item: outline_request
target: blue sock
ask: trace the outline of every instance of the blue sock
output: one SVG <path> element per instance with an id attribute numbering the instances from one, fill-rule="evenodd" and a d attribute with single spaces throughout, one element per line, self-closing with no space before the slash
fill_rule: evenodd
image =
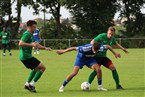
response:
<path id="1" fill-rule="evenodd" d="M 70 81 L 65 80 L 63 83 L 64 88 L 68 83 Z"/>
<path id="2" fill-rule="evenodd" d="M 98 85 L 102 85 L 102 79 L 98 79 Z"/>

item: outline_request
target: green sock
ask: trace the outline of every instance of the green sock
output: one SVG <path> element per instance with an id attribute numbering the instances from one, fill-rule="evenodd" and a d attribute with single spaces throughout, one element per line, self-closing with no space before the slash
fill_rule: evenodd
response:
<path id="1" fill-rule="evenodd" d="M 113 70 L 112 73 L 113 77 L 115 81 L 117 87 L 119 84 L 119 78 L 118 74 L 116 70 Z"/>
<path id="2" fill-rule="evenodd" d="M 38 70 L 35 75 L 33 80 L 35 81 L 33 82 L 37 82 L 39 78 L 40 78 L 43 73 L 42 71 Z"/>
<path id="3" fill-rule="evenodd" d="M 96 71 L 93 71 L 90 75 L 88 81 L 90 84 L 91 84 L 97 74 Z"/>
<path id="4" fill-rule="evenodd" d="M 28 82 L 32 82 L 31 81 L 35 75 L 36 73 L 33 69 L 30 73 L 29 77 L 28 78 Z"/>

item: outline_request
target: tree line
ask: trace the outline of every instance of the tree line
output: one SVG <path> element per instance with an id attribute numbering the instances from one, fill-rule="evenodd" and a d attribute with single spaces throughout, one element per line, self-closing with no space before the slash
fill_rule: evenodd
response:
<path id="1" fill-rule="evenodd" d="M 61 39 L 68 38 L 92 38 L 100 33 L 105 32 L 106 32 L 109 26 L 115 26 L 113 19 L 117 11 L 118 12 L 120 13 L 119 17 L 120 19 L 124 17 L 127 19 L 124 24 L 125 31 L 123 31 L 123 34 L 127 37 L 133 37 L 137 35 L 141 36 L 145 35 L 145 14 L 142 13 L 141 10 L 145 5 L 145 1 L 143 0 L 0 0 L 0 17 L 1 15 L 0 22 L 0 29 L 4 26 L 5 26 L 9 27 L 10 33 L 11 31 L 12 38 L 17 38 L 20 23 L 22 22 L 21 20 L 21 16 L 22 6 L 29 7 L 33 8 L 36 15 L 42 12 L 49 14 L 52 14 L 52 18 L 48 20 L 46 18 L 45 23 L 43 20 L 39 20 L 40 26 L 39 24 L 42 34 L 43 38 L 57 38 Z M 60 20 L 61 15 L 60 12 L 60 8 L 62 7 L 66 7 L 64 8 L 68 9 L 71 14 L 71 23 L 66 18 L 62 23 Z M 16 2 L 16 6 L 17 16 L 15 17 L 12 16 L 12 5 Z M 4 16 L 8 16 L 8 20 L 6 21 L 5 22 L 3 18 Z M 73 29 L 71 25 L 76 25 L 77 29 Z M 15 21 L 17 22 L 12 22 Z"/>

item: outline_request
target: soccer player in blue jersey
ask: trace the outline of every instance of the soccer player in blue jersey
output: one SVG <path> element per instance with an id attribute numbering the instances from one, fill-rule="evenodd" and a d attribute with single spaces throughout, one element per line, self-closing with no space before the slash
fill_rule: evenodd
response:
<path id="1" fill-rule="evenodd" d="M 60 55 L 67 52 L 75 50 L 78 52 L 74 66 L 72 73 L 70 73 L 59 89 L 59 92 L 63 92 L 64 90 L 64 88 L 72 78 L 78 74 L 79 70 L 79 69 L 83 68 L 84 64 L 85 65 L 90 68 L 96 71 L 98 80 L 98 90 L 108 91 L 106 90 L 108 89 L 104 89 L 102 86 L 102 75 L 101 70 L 97 62 L 93 57 L 97 51 L 101 51 L 100 50 L 102 51 L 108 49 L 117 57 L 120 57 L 120 54 L 116 53 L 111 47 L 107 45 L 102 45 L 101 47 L 100 43 L 97 42 L 97 43 L 82 45 L 84 46 L 72 47 L 68 48 L 64 50 L 57 50 L 57 52 L 56 53 Z"/>
<path id="2" fill-rule="evenodd" d="M 36 29 L 33 33 L 33 35 L 35 42 L 40 43 L 40 33 L 39 29 Z M 34 54 L 37 54 L 35 53 L 39 54 L 39 48 L 34 48 Z"/>

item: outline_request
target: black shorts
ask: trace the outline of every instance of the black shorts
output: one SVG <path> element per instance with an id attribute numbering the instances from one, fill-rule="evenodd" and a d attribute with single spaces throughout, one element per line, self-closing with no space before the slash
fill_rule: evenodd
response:
<path id="1" fill-rule="evenodd" d="M 102 65 L 108 68 L 109 68 L 109 67 L 112 63 L 112 61 L 107 57 L 95 57 L 95 59 L 101 67 L 101 65 Z"/>
<path id="2" fill-rule="evenodd" d="M 21 60 L 21 61 L 25 66 L 25 67 L 29 69 L 33 69 L 37 67 L 40 63 L 40 61 L 34 57 L 30 58 L 32 59 L 25 60 Z"/>
<path id="3" fill-rule="evenodd" d="M 7 48 L 11 46 L 10 45 L 9 43 L 5 44 L 1 44 L 3 45 L 3 48 Z"/>

